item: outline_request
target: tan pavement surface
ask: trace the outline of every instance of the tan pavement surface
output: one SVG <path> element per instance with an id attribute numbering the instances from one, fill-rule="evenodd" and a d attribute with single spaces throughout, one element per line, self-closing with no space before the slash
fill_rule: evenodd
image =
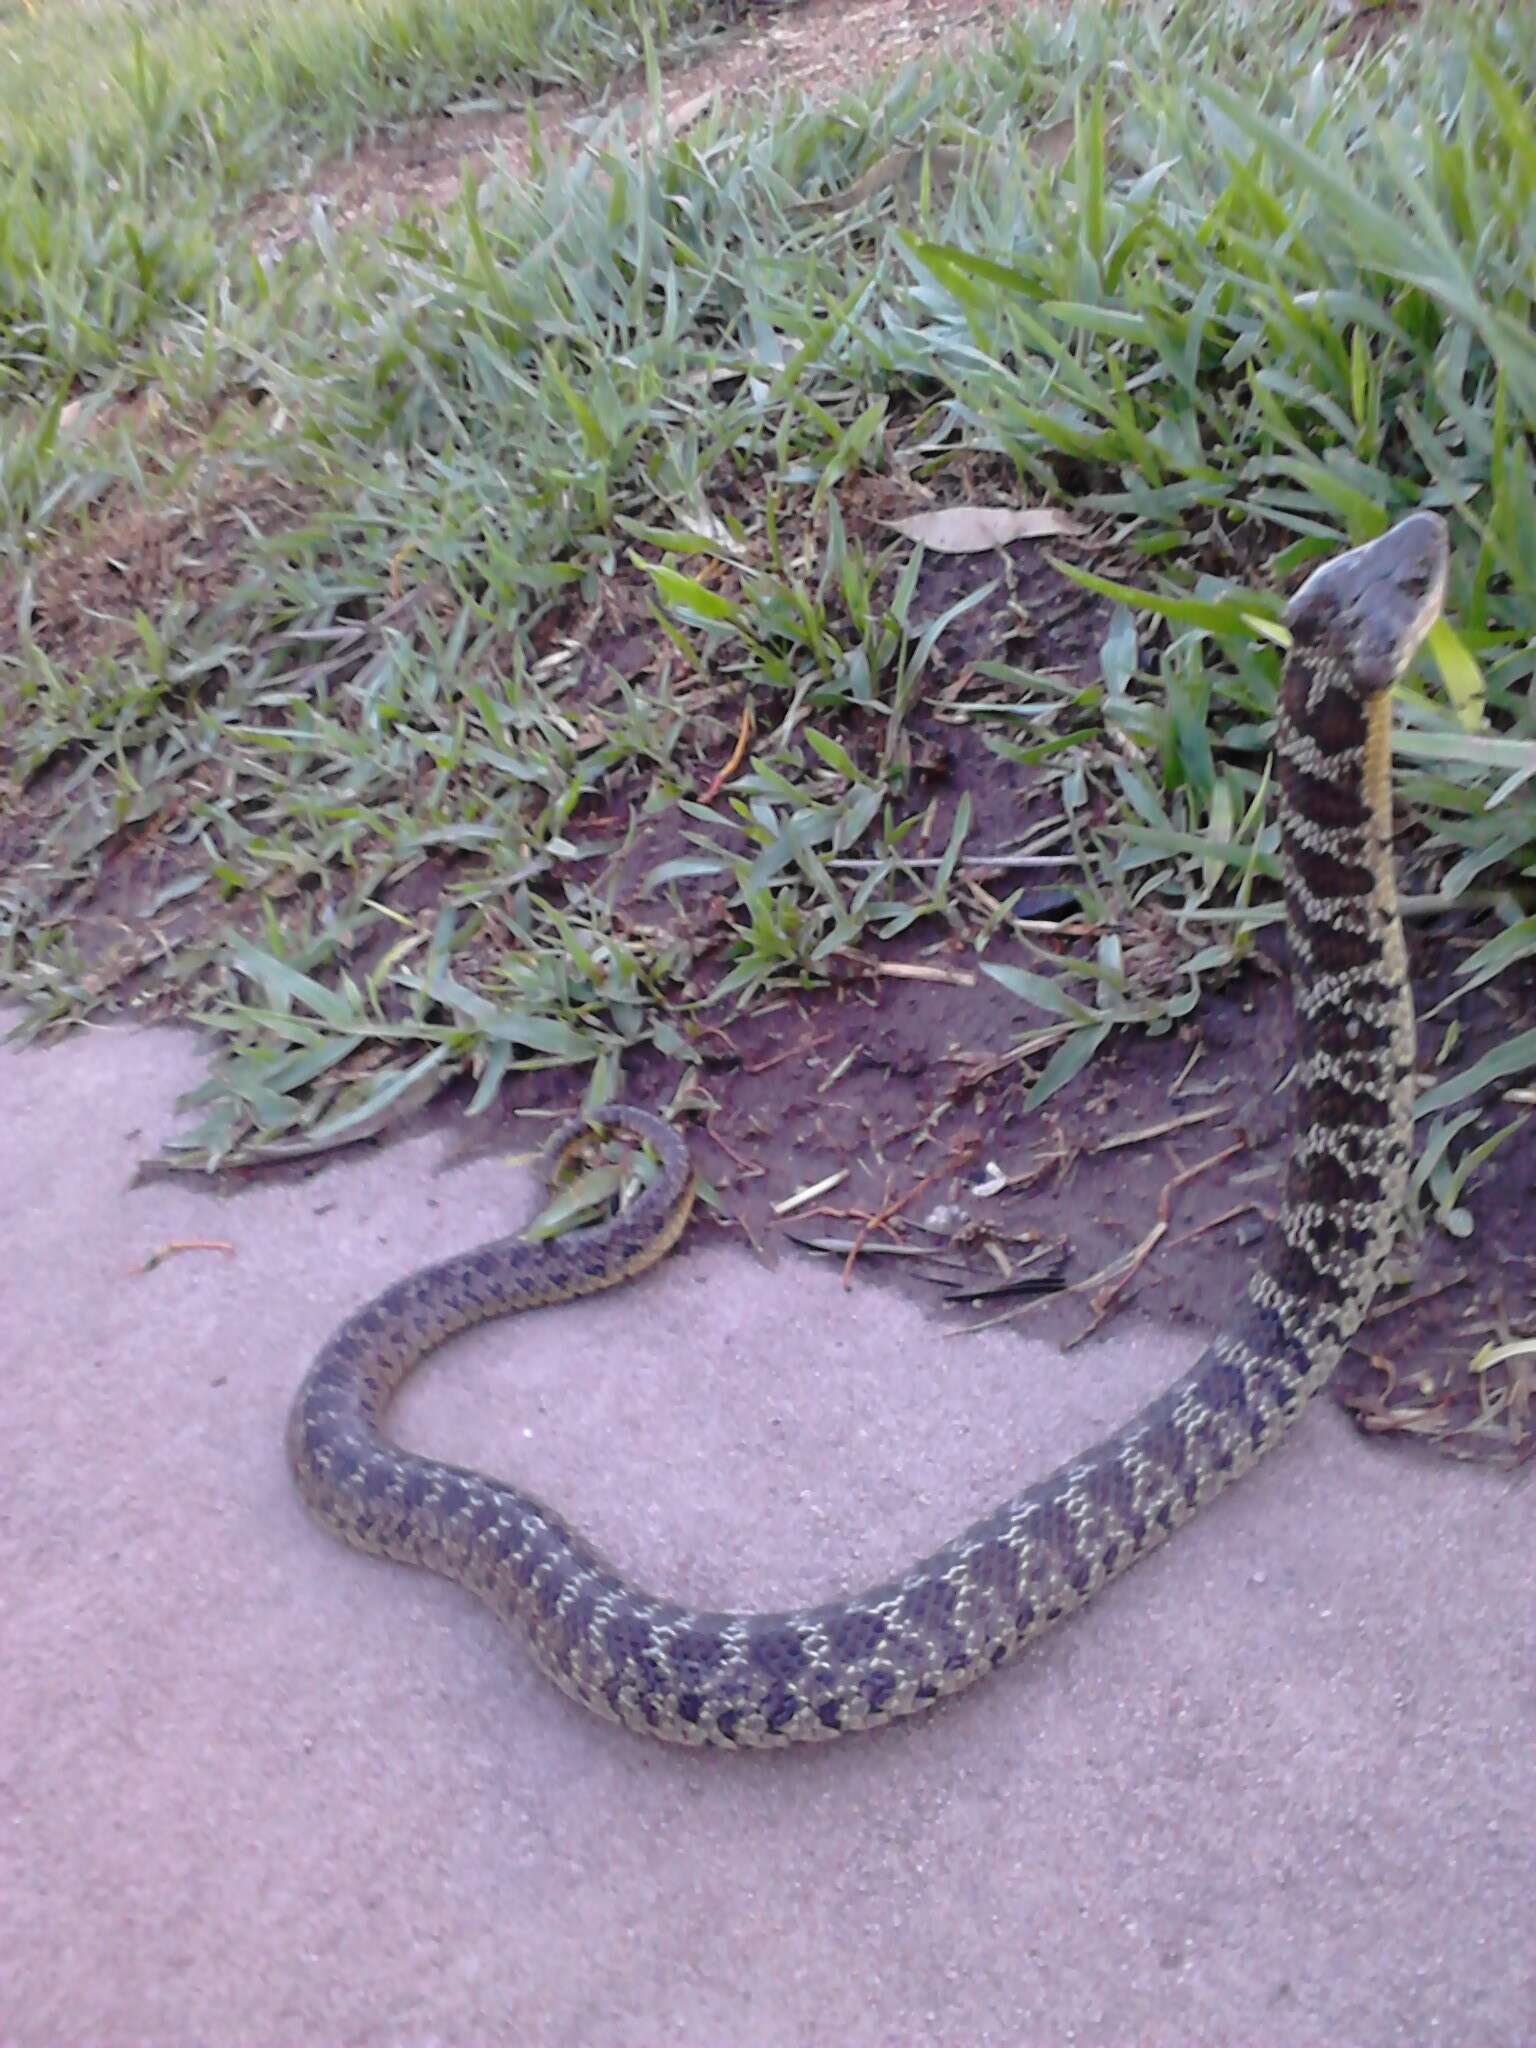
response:
<path id="1" fill-rule="evenodd" d="M 518 2048 L 906 2048 L 906 2044 L 1342 2044 L 1536 2042 L 1536 1670 L 1532 1663 L 1536 1487 L 1364 1442 L 1320 1403 L 1287 1447 L 1090 1609 L 977 1691 L 912 1724 L 815 1751 L 743 1758 L 666 1750 L 589 1719 L 540 1679 L 494 1619 L 456 1588 L 345 1552 L 304 1518 L 281 1459 L 285 1408 L 310 1353 L 341 1314 L 409 1265 L 516 1224 L 534 1199 L 531 1175 L 495 1161 L 441 1174 L 442 1141 L 428 1138 L 223 1200 L 198 1181 L 128 1190 L 201 1068 L 191 1039 L 102 1030 L 47 1051 L 0 1048 L 0 1442 L 0 2044 L 7 2048 L 516 2043 Z M 406 1394 L 397 1419 L 411 1444 L 526 1478 L 650 1582 L 708 1602 L 799 1600 L 886 1572 L 1117 1420 L 1188 1361 L 1196 1340 L 1133 1322 L 1066 1358 L 1009 1330 L 948 1340 L 909 1303 L 794 1259 L 774 1270 L 699 1238 L 629 1290 L 461 1338 Z M 187 1252 L 135 1273 L 156 1247 L 184 1238 L 229 1239 L 235 1253 Z"/>

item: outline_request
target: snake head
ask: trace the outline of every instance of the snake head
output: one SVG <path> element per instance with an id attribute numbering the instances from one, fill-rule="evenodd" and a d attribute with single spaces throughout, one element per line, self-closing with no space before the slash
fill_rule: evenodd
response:
<path id="1" fill-rule="evenodd" d="M 1449 550 L 1446 522 L 1436 513 L 1421 510 L 1406 517 L 1377 539 L 1334 557 L 1313 572 L 1291 600 L 1284 617 L 1295 644 L 1342 665 L 1358 689 L 1367 696 L 1391 689 L 1406 671 L 1440 613 L 1445 596 Z"/>

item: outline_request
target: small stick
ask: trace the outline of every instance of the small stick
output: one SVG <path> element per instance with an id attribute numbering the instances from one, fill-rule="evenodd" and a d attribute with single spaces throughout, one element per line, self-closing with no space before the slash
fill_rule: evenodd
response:
<path id="1" fill-rule="evenodd" d="M 1238 1204 L 1222 1213 L 1168 1241 L 1169 1250 L 1186 1244 L 1250 1211 L 1257 1213 L 1269 1220 L 1268 1212 L 1258 1202 L 1249 1200 Z"/>
<path id="2" fill-rule="evenodd" d="M 885 1227 L 919 1194 L 938 1181 L 948 1178 L 954 1169 L 951 1163 L 913 1184 L 903 1195 L 874 1212 L 858 1229 L 848 1253 L 843 1272 L 843 1286 L 846 1291 L 850 1287 L 855 1264 L 867 1238 L 875 1229 Z"/>
<path id="3" fill-rule="evenodd" d="M 1244 1140 L 1238 1139 L 1219 1152 L 1176 1174 L 1164 1186 L 1158 1198 L 1157 1220 L 1138 1246 L 1119 1263 L 1124 1268 L 1116 1276 L 1114 1263 L 1077 1285 L 1077 1292 L 1102 1279 L 1107 1283 L 1090 1299 L 1091 1320 L 1076 1342 L 1096 1330 L 1125 1287 L 1139 1271 L 1168 1230 L 1172 1199 L 1176 1192 L 1195 1178 L 1244 1149 Z"/>
<path id="4" fill-rule="evenodd" d="M 947 1304 L 956 1305 L 967 1303 L 978 1306 L 1002 1297 L 1023 1294 L 1032 1298 L 1064 1291 L 1062 1272 L 1068 1258 L 1067 1247 L 1060 1245 L 1047 1271 L 1035 1270 L 1048 1256 L 1047 1247 L 1042 1245 L 1036 1256 L 1000 1282 L 968 1288 L 948 1283 L 954 1289 L 943 1297 Z"/>
<path id="5" fill-rule="evenodd" d="M 1093 1318 L 1082 1332 L 1066 1342 L 1069 1350 L 1097 1329 L 1114 1301 L 1166 1234 L 1173 1195 L 1183 1185 L 1244 1148 L 1241 1138 L 1228 1147 L 1170 1178 L 1159 1195 L 1157 1220 L 1142 1241 L 1118 1261 L 1059 1290 L 1064 1294 L 1077 1294 L 1102 1282 L 1107 1283 L 1089 1303 Z M 1042 1296 L 1002 1312 L 987 1321 L 966 1326 L 971 1334 L 1021 1316 L 1052 1296 Z"/>
<path id="6" fill-rule="evenodd" d="M 808 1057 L 833 1038 L 834 1033 L 829 1030 L 810 1038 L 808 1042 L 799 1047 L 791 1047 L 764 1060 L 755 1063 L 742 1059 L 741 1066 L 743 1072 L 754 1077 L 798 1055 L 806 1058 L 808 1064 L 815 1064 Z"/>
<path id="7" fill-rule="evenodd" d="M 766 1170 L 764 1166 L 741 1155 L 717 1130 L 714 1118 L 706 1118 L 704 1124 L 705 1131 L 711 1139 L 733 1162 L 741 1173 L 749 1177 L 761 1177 Z"/>
<path id="8" fill-rule="evenodd" d="M 790 1242 L 810 1251 L 828 1254 L 842 1254 L 856 1248 L 854 1239 L 845 1238 L 799 1236 L 792 1232 L 786 1232 Z M 930 1248 L 893 1243 L 889 1244 L 877 1244 L 865 1243 L 862 1248 L 862 1256 L 885 1256 L 916 1259 L 931 1259 L 933 1255 Z M 951 1284 L 954 1276 L 946 1276 L 946 1284 Z"/>
<path id="9" fill-rule="evenodd" d="M 1189 1113 L 1150 1127 L 1113 1135 L 1094 1144 L 1088 1149 L 1095 1155 L 1122 1147 L 1150 1141 L 1189 1126 L 1214 1119 L 1226 1113 L 1224 1106 L 1213 1106 L 1206 1109 Z"/>
<path id="10" fill-rule="evenodd" d="M 771 1205 L 774 1216 L 782 1217 L 804 1208 L 837 1187 L 848 1177 L 849 1169 L 844 1167 L 814 1184 L 800 1189 L 793 1194 Z"/>
<path id="11" fill-rule="evenodd" d="M 958 868 L 1013 870 L 1032 868 L 1080 867 L 1081 863 L 1077 855 L 1013 855 L 1001 854 L 962 855 L 956 864 Z M 922 856 L 904 860 L 897 856 L 886 860 L 846 857 L 831 858 L 825 863 L 829 869 L 857 872 L 872 872 L 896 865 L 915 870 L 940 867 L 945 856 Z"/>
<path id="12" fill-rule="evenodd" d="M 1377 1305 L 1367 1314 L 1366 1321 L 1372 1323 L 1417 1307 L 1463 1284 L 1468 1278 L 1467 1269 L 1461 1268 L 1440 1282 L 1415 1295 Z"/>
<path id="13" fill-rule="evenodd" d="M 864 961 L 860 963 L 878 976 L 944 984 L 964 988 L 974 988 L 977 984 L 976 976 L 963 971 L 929 966 L 918 963 L 896 963 Z"/>

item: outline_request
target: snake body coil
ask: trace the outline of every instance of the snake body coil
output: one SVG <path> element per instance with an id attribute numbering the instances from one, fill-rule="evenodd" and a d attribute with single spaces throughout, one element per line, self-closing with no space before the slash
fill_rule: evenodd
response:
<path id="1" fill-rule="evenodd" d="M 1406 1191 L 1412 1127 L 1414 1021 L 1390 855 L 1390 694 L 1443 604 L 1448 546 L 1440 518 L 1417 512 L 1381 538 L 1318 568 L 1293 600 L 1276 744 L 1282 849 L 1298 1043 L 1296 1133 L 1279 1217 L 1234 1318 L 1189 1371 L 1116 1433 L 1019 1494 L 897 1578 L 826 1605 L 779 1613 L 697 1613 L 643 1591 L 613 1572 L 575 1529 L 519 1489 L 483 1474 L 403 1452 L 382 1433 L 383 1413 L 402 1378 L 448 1336 L 486 1318 L 603 1289 L 657 1261 L 682 1233 L 694 1192 L 686 1149 L 672 1129 L 636 1109 L 611 1109 L 603 1119 L 648 1141 L 662 1163 L 655 1182 L 615 1220 L 543 1245 L 506 1237 L 402 1279 L 348 1319 L 320 1351 L 292 1406 L 287 1450 L 301 1496 L 329 1529 L 357 1548 L 424 1567 L 465 1584 L 512 1627 L 553 1682 L 595 1713 L 666 1741 L 734 1747 L 826 1740 L 913 1713 L 985 1676 L 1148 1552 L 1276 1443 L 1327 1379 L 1374 1297 Z"/>

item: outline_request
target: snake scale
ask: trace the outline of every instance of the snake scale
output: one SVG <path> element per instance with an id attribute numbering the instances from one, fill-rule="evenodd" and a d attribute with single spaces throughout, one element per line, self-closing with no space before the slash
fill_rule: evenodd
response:
<path id="1" fill-rule="evenodd" d="M 384 1411 L 404 1375 L 449 1336 L 483 1319 L 604 1289 L 655 1263 L 682 1234 L 694 1193 L 684 1141 L 657 1117 L 616 1106 L 601 1121 L 647 1143 L 661 1163 L 653 1183 L 613 1219 L 544 1244 L 508 1236 L 403 1278 L 345 1321 L 319 1352 L 292 1405 L 286 1447 L 301 1496 L 328 1529 L 358 1549 L 427 1568 L 464 1585 L 504 1618 L 554 1684 L 595 1713 L 653 1737 L 693 1745 L 772 1747 L 877 1727 L 969 1687 L 1116 1578 L 1276 1443 L 1327 1379 L 1374 1297 L 1405 1196 L 1411 1149 L 1415 1026 L 1390 852 L 1390 694 L 1443 606 L 1449 548 L 1443 520 L 1420 510 L 1371 543 L 1325 561 L 1291 599 L 1276 740 L 1280 833 L 1297 1041 L 1296 1126 L 1278 1218 L 1232 1319 L 1190 1370 L 1113 1435 L 1021 1492 L 897 1578 L 827 1604 L 781 1613 L 693 1612 L 628 1583 L 560 1515 L 500 1479 L 403 1452 L 383 1432 Z M 555 1141 L 560 1160 L 581 1140 L 577 1123 Z"/>

